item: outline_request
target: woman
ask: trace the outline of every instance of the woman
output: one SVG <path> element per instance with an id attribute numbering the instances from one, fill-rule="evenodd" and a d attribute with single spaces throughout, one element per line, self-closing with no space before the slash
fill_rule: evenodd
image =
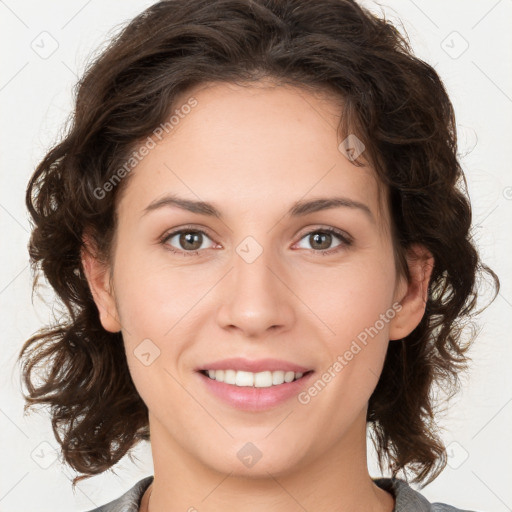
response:
<path id="1" fill-rule="evenodd" d="M 417 483 L 430 483 L 446 466 L 446 451 L 433 422 L 432 386 L 456 389 L 458 375 L 467 363 L 460 329 L 476 306 L 476 275 L 487 271 L 499 287 L 498 277 L 480 261 L 469 235 L 471 207 L 462 187 L 464 177 L 458 160 L 453 108 L 439 77 L 429 65 L 414 57 L 406 41 L 393 26 L 348 0 L 159 1 L 133 20 L 88 70 L 78 88 L 74 121 L 66 138 L 46 155 L 29 182 L 26 202 L 35 223 L 29 251 L 70 312 L 68 324 L 50 327 L 27 341 L 21 352 L 28 406 L 42 402 L 52 406 L 52 424 L 67 463 L 87 477 L 108 470 L 141 440 L 151 440 L 155 476 L 144 478 L 120 498 L 95 511 L 346 510 L 400 511 L 459 510 L 444 504 L 431 504 L 397 474 L 409 470 Z M 391 478 L 371 478 L 367 469 L 366 428 L 376 445 L 381 469 L 390 469 Z M 30 376 L 43 360 L 49 367 L 42 384 L 35 386 Z"/>

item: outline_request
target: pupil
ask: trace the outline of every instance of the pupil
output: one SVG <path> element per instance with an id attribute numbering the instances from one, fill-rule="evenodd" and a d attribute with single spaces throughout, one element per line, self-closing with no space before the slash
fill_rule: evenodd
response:
<path id="1" fill-rule="evenodd" d="M 201 233 L 185 233 L 187 234 L 182 234 L 180 238 L 180 242 L 184 248 L 193 249 L 197 249 L 200 247 L 201 243 L 200 244 L 196 246 L 190 247 L 186 244 L 194 244 L 193 238 L 196 237 L 196 243 L 197 241 L 197 237 L 199 237 Z"/>
<path id="2" fill-rule="evenodd" d="M 317 243 L 318 239 L 322 237 L 330 237 L 331 235 L 327 233 L 317 233 L 313 235 L 312 235 L 315 242 L 313 243 Z M 324 243 L 323 245 L 325 245 L 323 247 L 319 247 L 319 249 L 326 249 L 328 248 L 330 244 L 330 242 L 329 238 L 327 244 Z M 320 245 L 322 245 L 321 243 L 320 241 Z"/>

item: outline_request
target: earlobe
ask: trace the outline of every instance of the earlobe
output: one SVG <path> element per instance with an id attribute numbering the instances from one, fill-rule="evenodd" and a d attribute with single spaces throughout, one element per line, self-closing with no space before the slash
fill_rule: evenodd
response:
<path id="1" fill-rule="evenodd" d="M 111 285 L 109 268 L 98 256 L 91 238 L 86 235 L 83 239 L 84 241 L 81 252 L 81 258 L 82 264 L 93 298 L 98 310 L 101 323 L 104 329 L 110 332 L 119 332 L 121 328 L 113 291 Z"/>
<path id="2" fill-rule="evenodd" d="M 434 259 L 431 253 L 423 246 L 418 244 L 414 244 L 407 250 L 407 263 L 409 268 L 410 278 L 408 282 L 405 277 L 401 277 L 400 286 L 397 287 L 396 301 L 400 303 L 401 308 L 390 323 L 389 339 L 392 340 L 402 339 L 411 333 L 417 326 L 420 322 L 424 314 L 428 295 L 429 284 L 434 264 Z"/>

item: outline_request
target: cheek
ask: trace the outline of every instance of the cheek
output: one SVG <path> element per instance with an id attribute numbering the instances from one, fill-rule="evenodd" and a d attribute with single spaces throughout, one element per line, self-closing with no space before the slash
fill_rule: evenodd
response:
<path id="1" fill-rule="evenodd" d="M 395 282 L 395 274 L 393 264 L 384 259 L 373 261 L 365 261 L 331 271 L 328 277 L 318 278 L 306 285 L 308 306 L 330 328 L 327 340 L 332 339 L 331 345 L 337 345 L 341 348 L 361 333 L 375 325 L 386 334 L 390 322 L 383 323 L 379 321 L 384 314 L 391 318 L 394 312 L 392 307 Z M 325 283 L 319 287 L 320 282 Z"/>
<path id="2" fill-rule="evenodd" d="M 325 403 L 342 401 L 349 408 L 358 408 L 368 399 L 376 385 L 381 372 L 388 345 L 390 324 L 396 313 L 396 306 L 393 308 L 393 294 L 395 282 L 395 274 L 393 261 L 386 258 L 372 260 L 333 273 L 328 285 L 321 292 L 310 295 L 312 308 L 330 329 L 324 338 L 327 355 L 325 363 L 325 380 L 334 384 L 327 384 L 329 397 Z"/>
<path id="3" fill-rule="evenodd" d="M 193 343 L 196 318 L 202 304 L 197 303 L 216 282 L 202 275 L 191 266 L 180 268 L 162 262 L 161 258 L 152 257 L 151 252 L 141 254 L 135 249 L 124 253 L 124 257 L 117 259 L 114 269 L 114 277 L 116 301 L 128 363 L 133 380 L 141 396 L 146 403 L 166 395 L 175 386 L 171 374 L 180 379 L 182 375 L 175 375 L 175 371 L 181 371 L 177 364 Z"/>
<path id="4" fill-rule="evenodd" d="M 129 370 L 134 384 L 140 396 L 151 411 L 160 411 L 171 395 L 173 404 L 185 408 L 189 398 L 177 383 L 183 379 L 175 365 L 187 347 L 189 311 L 193 305 L 194 290 L 186 286 L 183 275 L 179 271 L 172 273 L 168 270 L 157 266 L 149 259 L 131 259 L 126 257 L 116 265 L 115 276 L 118 313 L 121 321 L 123 338 Z"/>
<path id="5" fill-rule="evenodd" d="M 124 331 L 134 344 L 140 338 L 148 338 L 163 339 L 176 323 L 181 318 L 193 307 L 198 295 L 205 292 L 206 286 L 201 286 L 201 281 L 194 277 L 189 270 L 171 266 L 165 263 L 165 258 L 155 257 L 161 248 L 156 248 L 144 251 L 135 246 L 117 258 L 114 271 L 115 294 L 119 317 Z"/>
<path id="6" fill-rule="evenodd" d="M 384 278 L 380 283 L 368 275 L 346 288 L 332 299 L 339 299 L 335 308 L 329 309 L 327 322 L 333 332 L 324 337 L 325 342 L 324 347 L 325 351 L 324 364 L 311 388 L 301 397 L 302 403 L 311 403 L 315 407 L 319 417 L 329 418 L 329 422 L 324 428 L 326 438 L 339 436 L 349 428 L 351 422 L 365 407 L 379 380 L 389 343 L 389 324 L 396 311 L 390 306 L 391 294 Z"/>

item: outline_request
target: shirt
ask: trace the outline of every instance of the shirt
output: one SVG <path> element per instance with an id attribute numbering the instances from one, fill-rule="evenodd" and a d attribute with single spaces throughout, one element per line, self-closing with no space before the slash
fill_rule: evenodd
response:
<path id="1" fill-rule="evenodd" d="M 423 495 L 411 488 L 407 482 L 401 479 L 395 478 L 374 478 L 373 480 L 376 485 L 394 495 L 395 501 L 395 507 L 392 512 L 473 512 L 471 511 L 459 509 L 449 505 L 441 503 L 430 503 Z M 124 494 L 118 498 L 106 504 L 88 512 L 138 512 L 143 494 L 152 482 L 154 477 L 148 476 L 138 482 Z"/>

